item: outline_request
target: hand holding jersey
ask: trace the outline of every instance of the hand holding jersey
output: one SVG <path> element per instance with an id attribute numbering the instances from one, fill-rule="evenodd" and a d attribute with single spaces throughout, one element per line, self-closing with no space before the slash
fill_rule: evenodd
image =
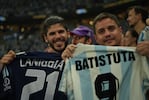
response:
<path id="1" fill-rule="evenodd" d="M 67 61 L 65 60 L 71 57 L 73 57 L 73 54 L 77 46 L 73 44 L 71 44 L 67 46 L 63 52 L 61 56 L 63 60 Z"/>
<path id="2" fill-rule="evenodd" d="M 138 43 L 136 50 L 138 53 L 144 56 L 147 56 L 149 59 L 149 41 L 145 41 Z"/>
<path id="3" fill-rule="evenodd" d="M 8 64 L 9 63 L 14 59 L 16 55 L 14 51 L 10 50 L 8 53 L 3 56 L 0 60 L 0 72 L 2 68 L 3 68 L 4 64 Z"/>

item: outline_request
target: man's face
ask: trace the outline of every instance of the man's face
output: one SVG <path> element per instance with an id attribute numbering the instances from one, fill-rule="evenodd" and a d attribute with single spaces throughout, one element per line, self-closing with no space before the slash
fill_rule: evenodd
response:
<path id="1" fill-rule="evenodd" d="M 46 35 L 45 37 L 44 35 L 45 43 L 46 41 L 53 50 L 54 53 L 55 51 L 58 52 L 62 52 L 65 48 L 67 44 L 68 40 L 67 42 L 68 38 L 68 33 L 66 29 L 60 24 L 59 23 L 57 24 L 51 25 L 48 29 L 48 31 Z"/>
<path id="2" fill-rule="evenodd" d="M 135 9 L 131 9 L 130 11 L 129 9 L 128 16 L 127 20 L 129 25 L 130 26 L 134 27 L 138 22 L 139 18 L 139 14 L 136 14 L 134 10 Z"/>
<path id="3" fill-rule="evenodd" d="M 95 34 L 96 32 L 95 36 L 96 42 L 101 45 L 112 46 L 120 45 L 122 36 L 122 31 L 121 27 L 118 26 L 115 21 L 109 18 L 106 18 L 102 20 L 97 22 L 95 25 Z"/>
<path id="4" fill-rule="evenodd" d="M 84 37 L 86 36 L 81 36 L 73 34 L 71 34 L 72 40 L 72 44 L 76 44 L 75 45 L 79 43 L 87 44 L 91 44 L 91 40 L 89 41 L 90 38 Z"/>

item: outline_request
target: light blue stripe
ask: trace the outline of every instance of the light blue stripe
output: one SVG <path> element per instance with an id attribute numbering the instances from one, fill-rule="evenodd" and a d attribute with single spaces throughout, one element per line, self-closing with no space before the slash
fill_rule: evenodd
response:
<path id="1" fill-rule="evenodd" d="M 97 53 L 97 57 L 99 57 L 101 55 L 106 55 L 107 53 L 107 47 L 105 46 L 95 46 L 95 49 Z M 101 73 L 102 74 L 106 73 L 111 72 L 110 64 L 109 66 L 108 63 L 107 65 L 108 61 L 107 59 L 106 61 L 106 65 L 99 67 L 99 69 Z M 98 64 L 100 65 L 99 62 Z"/>
<path id="2" fill-rule="evenodd" d="M 144 33 L 142 33 L 139 35 L 138 42 L 138 43 L 142 41 L 144 41 Z"/>
<path id="3" fill-rule="evenodd" d="M 80 72 L 79 74 L 81 77 L 80 78 L 81 86 L 81 90 L 85 90 L 86 91 L 81 91 L 82 93 L 82 100 L 93 100 L 93 92 L 92 89 L 93 91 L 92 87 L 92 83 L 91 82 L 93 81 L 89 80 L 92 79 L 90 78 L 89 77 L 90 77 L 90 71 L 88 70 L 84 70 L 84 72 Z M 87 79 L 88 81 L 89 82 L 83 81 L 84 79 L 81 78 L 87 78 L 86 77 L 88 78 L 90 79 Z M 83 76 L 84 74 L 85 76 Z M 86 87 L 87 87 L 87 88 L 86 89 Z"/>
<path id="4" fill-rule="evenodd" d="M 92 89 L 93 91 L 92 87 L 92 83 L 91 82 L 93 81 L 89 80 L 92 79 L 88 77 L 92 76 L 90 74 L 90 70 L 86 69 L 88 70 L 85 70 L 79 71 L 80 82 L 80 86 L 81 90 L 82 98 L 81 100 L 93 100 L 93 92 Z M 78 60 L 83 60 L 80 58 L 88 58 L 86 55 L 86 53 L 82 53 L 82 54 L 77 56 L 77 57 Z M 84 78 L 88 78 L 88 79 L 84 79 Z M 88 80 L 87 82 L 85 81 Z M 82 62 L 84 61 L 80 61 Z"/>
<path id="5" fill-rule="evenodd" d="M 121 62 L 121 69 L 122 79 L 123 79 L 121 84 L 119 88 L 121 89 L 119 96 L 120 97 L 119 100 L 129 100 L 130 92 L 130 84 L 132 72 L 132 68 L 133 64 L 132 66 L 133 61 L 126 61 L 125 63 L 123 58 L 125 57 L 121 56 L 121 59 L 123 59 Z M 129 56 L 128 54 L 130 53 L 126 53 L 126 57 L 130 57 Z M 121 51 L 120 49 L 119 51 Z"/>

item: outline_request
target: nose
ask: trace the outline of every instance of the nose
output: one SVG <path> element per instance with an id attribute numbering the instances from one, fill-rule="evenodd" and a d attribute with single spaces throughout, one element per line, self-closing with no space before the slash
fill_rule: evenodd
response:
<path id="1" fill-rule="evenodd" d="M 57 38 L 62 36 L 61 35 L 59 32 L 58 32 L 56 32 L 56 36 Z"/>
<path id="2" fill-rule="evenodd" d="M 111 32 L 107 29 L 106 28 L 105 35 L 106 36 L 110 36 L 111 34 Z"/>

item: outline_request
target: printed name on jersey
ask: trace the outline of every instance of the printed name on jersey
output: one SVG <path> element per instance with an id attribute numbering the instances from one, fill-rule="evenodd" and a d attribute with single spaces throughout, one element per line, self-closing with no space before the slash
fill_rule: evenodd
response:
<path id="1" fill-rule="evenodd" d="M 62 71 L 64 62 L 64 60 L 57 60 L 54 61 L 50 60 L 52 61 L 47 60 L 49 61 L 37 59 L 31 59 L 23 60 L 25 59 L 20 59 L 20 67 L 27 67 L 34 66 L 43 67 L 47 67 L 55 69 Z"/>
<path id="2" fill-rule="evenodd" d="M 94 56 L 86 58 L 79 60 L 77 59 L 75 60 L 76 70 L 79 70 L 77 71 L 87 69 L 95 67 L 101 67 L 107 65 L 111 65 L 114 61 L 114 63 L 118 63 L 130 61 L 135 61 L 135 57 L 134 52 L 126 51 L 128 52 L 124 51 L 126 52 L 121 52 L 109 53 L 104 55 Z M 94 64 L 96 65 L 93 65 Z"/>

